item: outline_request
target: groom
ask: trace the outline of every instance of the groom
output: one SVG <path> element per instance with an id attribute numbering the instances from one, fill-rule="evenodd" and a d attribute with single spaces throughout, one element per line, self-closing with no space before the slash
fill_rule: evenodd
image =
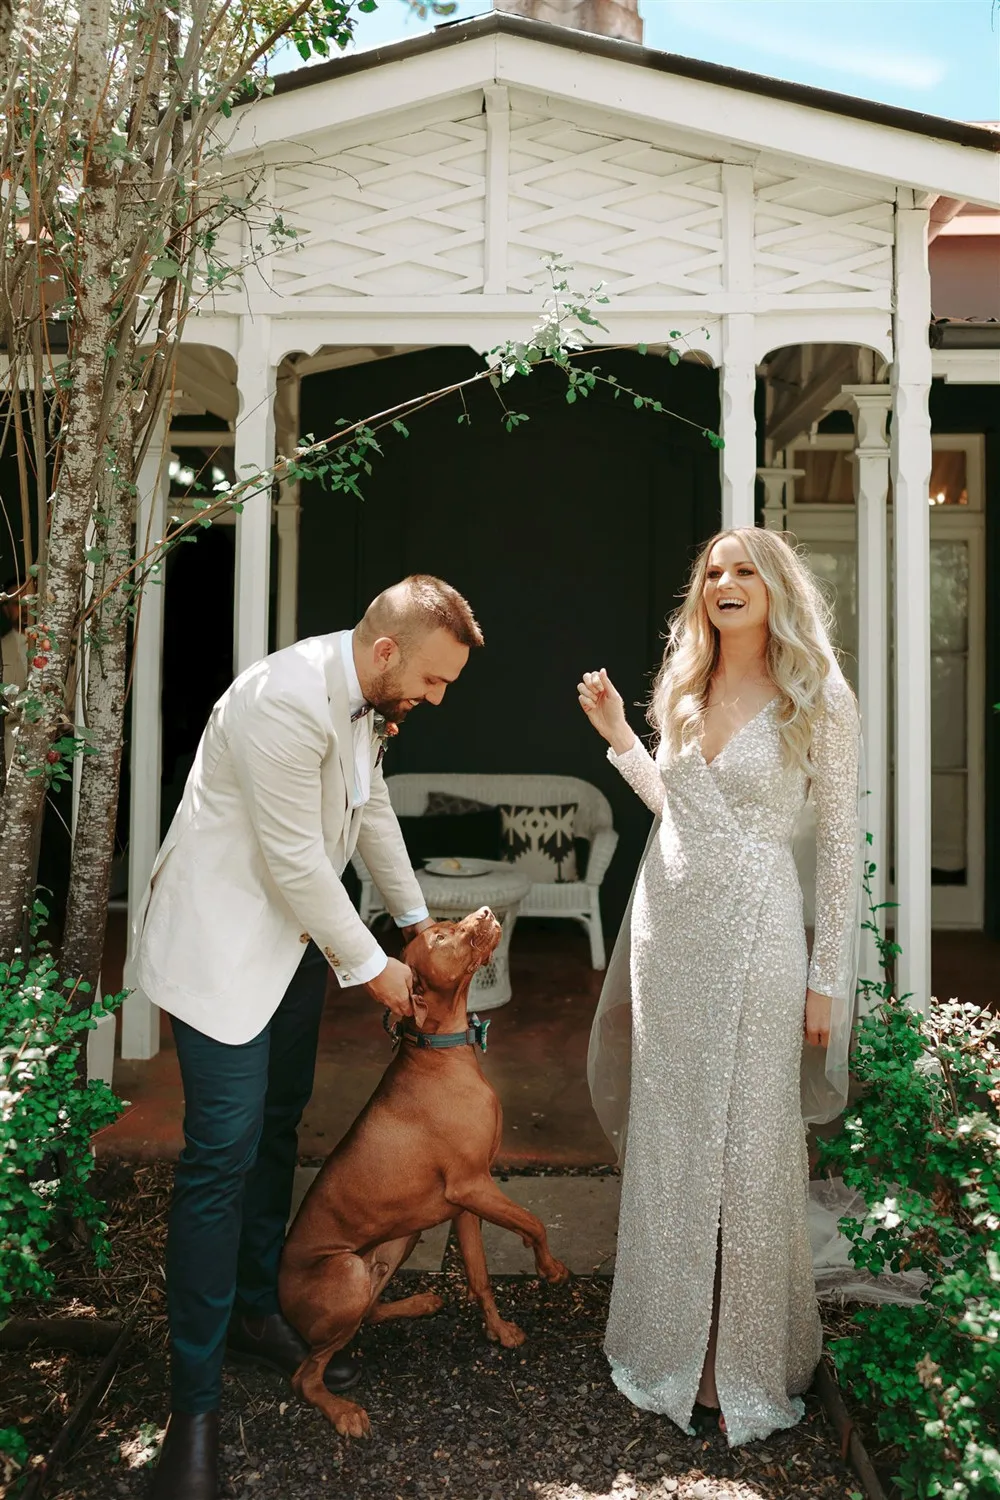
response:
<path id="1" fill-rule="evenodd" d="M 215 707 L 135 921 L 127 977 L 171 1015 L 185 1098 L 185 1146 L 177 1165 L 166 1257 L 173 1407 L 152 1491 L 153 1500 L 217 1500 L 218 1407 L 225 1351 L 291 1374 L 308 1350 L 278 1311 L 277 1272 L 292 1193 L 299 1120 L 311 1094 L 320 1020 L 329 969 L 341 986 L 364 984 L 375 1003 L 399 1016 L 411 1014 L 412 974 L 406 965 L 385 955 L 352 906 L 340 877 L 357 847 L 398 926 L 411 935 L 430 921 L 382 778 L 380 728 L 396 726 L 419 703 L 439 704 L 483 636 L 467 602 L 449 584 L 416 574 L 375 598 L 355 630 L 306 639 L 255 664 L 237 679 Z M 345 1350 L 326 1369 L 330 1389 L 344 1392 L 360 1378 L 353 1357 Z"/>

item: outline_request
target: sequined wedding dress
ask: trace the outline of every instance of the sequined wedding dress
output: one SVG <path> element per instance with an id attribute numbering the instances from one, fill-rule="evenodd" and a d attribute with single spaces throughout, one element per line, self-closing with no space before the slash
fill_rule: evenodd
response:
<path id="1" fill-rule="evenodd" d="M 841 1097 L 825 1113 L 836 1114 L 846 1092 L 846 1056 L 854 989 L 859 876 L 858 792 L 860 741 L 856 703 L 838 671 L 828 681 L 810 755 L 816 831 L 816 919 L 811 965 L 807 958 L 802 896 L 791 845 L 811 786 L 804 772 L 781 759 L 776 699 L 743 726 L 709 764 L 696 744 L 673 756 L 661 746 L 655 762 L 639 743 L 612 762 L 657 816 L 596 1022 L 590 1060 L 595 1106 L 607 1125 L 615 1033 L 631 1013 L 631 1078 L 617 1260 L 605 1347 L 616 1384 L 631 1401 L 688 1428 L 709 1339 L 718 1246 L 722 1267 L 715 1379 L 732 1447 L 796 1423 L 822 1347 L 807 1224 L 808 1175 L 802 1103 L 816 1084 L 799 1086 L 806 986 L 835 998 L 836 1064 L 844 1076 L 825 1079 Z M 624 973 L 621 996 L 614 992 L 616 964 Z"/>

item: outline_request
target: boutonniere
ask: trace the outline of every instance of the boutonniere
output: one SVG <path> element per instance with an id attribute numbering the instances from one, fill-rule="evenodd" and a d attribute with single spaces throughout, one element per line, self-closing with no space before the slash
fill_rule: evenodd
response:
<path id="1" fill-rule="evenodd" d="M 376 766 L 380 765 L 384 757 L 388 743 L 393 738 L 399 733 L 399 724 L 386 719 L 383 715 L 376 714 L 373 723 L 374 734 L 379 742 L 379 747 L 376 762 Z"/>

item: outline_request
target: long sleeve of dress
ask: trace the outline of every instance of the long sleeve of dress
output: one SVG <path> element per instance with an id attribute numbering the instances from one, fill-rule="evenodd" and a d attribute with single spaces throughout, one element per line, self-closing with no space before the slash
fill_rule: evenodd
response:
<path id="1" fill-rule="evenodd" d="M 621 755 L 617 755 L 609 746 L 608 758 L 649 809 L 658 817 L 662 815 L 665 796 L 664 783 L 656 763 L 637 736 L 632 747 Z"/>
<path id="2" fill-rule="evenodd" d="M 814 992 L 839 999 L 844 998 L 852 980 L 862 853 L 858 818 L 860 731 L 857 707 L 849 687 L 841 680 L 831 680 L 826 687 L 826 707 L 814 730 L 812 750 L 812 793 L 816 817 L 816 888 L 814 941 L 808 983 Z"/>

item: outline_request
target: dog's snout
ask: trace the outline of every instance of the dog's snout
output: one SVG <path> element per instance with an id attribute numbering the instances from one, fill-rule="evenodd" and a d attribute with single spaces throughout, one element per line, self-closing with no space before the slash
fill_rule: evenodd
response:
<path id="1" fill-rule="evenodd" d="M 474 952 L 487 954 L 493 951 L 499 941 L 502 927 L 489 906 L 484 906 L 466 919 L 469 925 L 468 939 Z"/>

